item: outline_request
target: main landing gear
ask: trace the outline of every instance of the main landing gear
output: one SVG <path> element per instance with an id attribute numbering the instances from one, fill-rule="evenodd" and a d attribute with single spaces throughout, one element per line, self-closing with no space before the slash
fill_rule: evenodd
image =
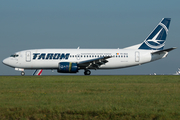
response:
<path id="1" fill-rule="evenodd" d="M 90 75 L 91 73 L 91 71 L 89 70 L 85 70 L 84 73 L 84 75 Z"/>
<path id="2" fill-rule="evenodd" d="M 25 74 L 24 70 L 23 72 L 22 70 L 21 75 L 24 76 Z"/>

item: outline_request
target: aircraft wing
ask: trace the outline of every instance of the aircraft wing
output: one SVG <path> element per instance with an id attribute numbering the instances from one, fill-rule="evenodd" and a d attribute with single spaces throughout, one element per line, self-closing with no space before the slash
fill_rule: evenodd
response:
<path id="1" fill-rule="evenodd" d="M 82 61 L 78 63 L 78 67 L 80 67 L 82 69 L 97 69 L 102 65 L 108 62 L 107 59 L 112 57 L 109 56 L 105 56 L 107 57 L 102 57 L 94 59 L 83 61 Z"/>

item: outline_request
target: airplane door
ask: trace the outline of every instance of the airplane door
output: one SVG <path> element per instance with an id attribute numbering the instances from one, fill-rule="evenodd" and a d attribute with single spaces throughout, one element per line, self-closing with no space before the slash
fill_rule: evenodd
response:
<path id="1" fill-rule="evenodd" d="M 30 62 L 31 60 L 31 53 L 32 52 L 28 51 L 26 53 L 26 62 Z"/>
<path id="2" fill-rule="evenodd" d="M 139 51 L 136 51 L 135 54 L 135 62 L 139 62 L 140 60 L 140 55 Z"/>

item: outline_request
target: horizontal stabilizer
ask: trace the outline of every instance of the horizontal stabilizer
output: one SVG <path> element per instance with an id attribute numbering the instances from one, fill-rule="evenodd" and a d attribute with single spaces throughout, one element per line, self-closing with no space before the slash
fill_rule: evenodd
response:
<path id="1" fill-rule="evenodd" d="M 177 48 L 175 47 L 171 48 L 167 48 L 169 49 L 160 50 L 155 52 L 150 53 L 153 54 L 159 54 L 165 52 L 169 52 Z"/>

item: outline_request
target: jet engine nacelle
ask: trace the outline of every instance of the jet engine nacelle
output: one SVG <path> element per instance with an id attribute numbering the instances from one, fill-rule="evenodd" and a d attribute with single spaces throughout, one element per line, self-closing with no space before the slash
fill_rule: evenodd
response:
<path id="1" fill-rule="evenodd" d="M 77 73 L 78 72 L 78 68 L 77 63 L 67 62 L 60 62 L 58 68 L 57 72 L 64 73 Z"/>

